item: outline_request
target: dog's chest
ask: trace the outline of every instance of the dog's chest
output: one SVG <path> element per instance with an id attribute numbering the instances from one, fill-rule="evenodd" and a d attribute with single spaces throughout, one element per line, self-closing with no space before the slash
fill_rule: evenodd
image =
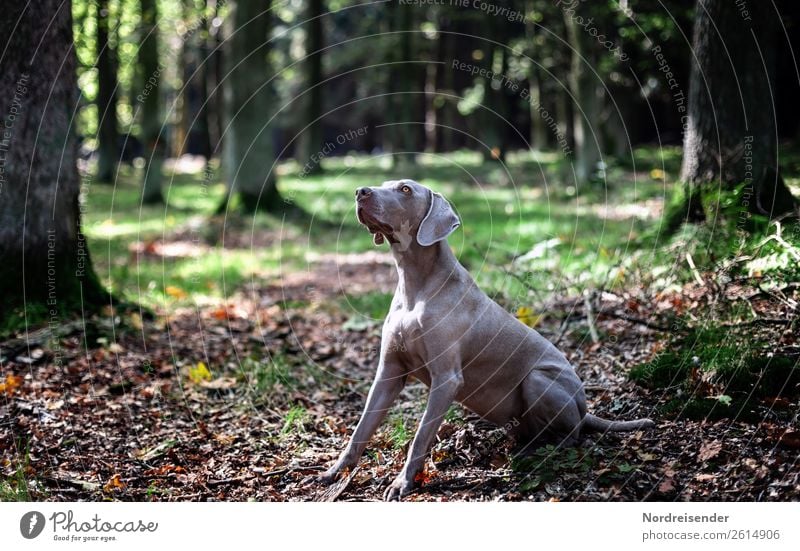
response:
<path id="1" fill-rule="evenodd" d="M 422 359 L 423 348 L 422 343 L 422 338 L 424 334 L 424 314 L 425 308 L 424 303 L 417 303 L 411 308 L 399 308 L 391 312 L 387 318 L 384 328 L 383 337 L 389 340 L 389 348 L 401 356 L 405 356 L 409 359 Z"/>

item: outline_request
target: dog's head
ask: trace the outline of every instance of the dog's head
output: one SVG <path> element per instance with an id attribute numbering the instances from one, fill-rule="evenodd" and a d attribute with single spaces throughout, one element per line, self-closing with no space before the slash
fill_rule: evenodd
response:
<path id="1" fill-rule="evenodd" d="M 376 245 L 381 244 L 386 239 L 391 243 L 399 243 L 403 249 L 407 248 L 413 238 L 420 246 L 429 246 L 446 238 L 460 225 L 460 220 L 449 203 L 443 196 L 412 180 L 403 179 L 384 182 L 380 187 L 363 187 L 356 190 L 356 212 L 359 222 L 367 227 L 374 235 L 373 239 Z"/>

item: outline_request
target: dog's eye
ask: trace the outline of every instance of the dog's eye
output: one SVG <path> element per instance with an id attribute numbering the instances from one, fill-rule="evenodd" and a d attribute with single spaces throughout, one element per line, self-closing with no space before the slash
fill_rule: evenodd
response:
<path id="1" fill-rule="evenodd" d="M 412 190 L 411 190 L 410 186 L 406 185 L 404 185 L 400 188 L 402 192 L 406 194 L 410 194 Z"/>

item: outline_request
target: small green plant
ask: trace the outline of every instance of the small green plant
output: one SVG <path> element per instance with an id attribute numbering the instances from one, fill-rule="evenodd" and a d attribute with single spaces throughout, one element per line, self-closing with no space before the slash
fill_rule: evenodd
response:
<path id="1" fill-rule="evenodd" d="M 519 489 L 524 492 L 537 490 L 544 485 L 551 483 L 571 474 L 584 476 L 594 467 L 594 458 L 585 451 L 577 448 L 558 448 L 552 445 L 547 445 L 536 450 L 530 454 L 523 456 L 517 456 L 512 459 L 511 466 L 516 473 L 525 475 L 519 485 Z"/>
<path id="2" fill-rule="evenodd" d="M 295 382 L 290 365 L 285 355 L 279 354 L 274 354 L 267 360 L 252 358 L 246 358 L 242 363 L 242 374 L 255 393 L 261 395 L 269 392 L 275 388 L 278 384 L 289 386 L 295 384 Z"/>
<path id="3" fill-rule="evenodd" d="M 399 450 L 404 448 L 412 439 L 412 433 L 408 428 L 405 421 L 401 415 L 396 415 L 390 422 L 391 430 L 390 428 L 389 440 L 394 450 Z"/>
<path id="4" fill-rule="evenodd" d="M 32 501 L 30 486 L 30 481 L 28 477 L 28 472 L 30 469 L 30 462 L 29 445 L 26 445 L 24 455 L 18 462 L 16 468 L 13 473 L 9 476 L 0 477 L 0 501 L 5 502 L 25 502 Z M 21 441 L 18 450 L 23 447 Z"/>
<path id="5" fill-rule="evenodd" d="M 463 412 L 460 406 L 453 404 L 449 408 L 445 415 L 445 421 L 452 423 L 459 424 L 463 423 Z"/>
<path id="6" fill-rule="evenodd" d="M 308 417 L 308 412 L 303 406 L 295 405 L 290 408 L 286 415 L 283 426 L 280 432 L 281 435 L 284 436 L 296 431 L 301 432 L 305 432 L 305 423 Z"/>

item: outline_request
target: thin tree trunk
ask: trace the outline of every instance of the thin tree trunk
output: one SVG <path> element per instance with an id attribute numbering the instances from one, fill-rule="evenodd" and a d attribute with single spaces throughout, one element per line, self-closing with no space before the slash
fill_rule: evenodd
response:
<path id="1" fill-rule="evenodd" d="M 751 9 L 747 18 L 726 0 L 699 0 L 696 9 L 693 48 L 696 57 L 691 69 L 688 105 L 688 125 L 684 137 L 684 153 L 681 174 L 688 203 L 683 214 L 693 221 L 702 220 L 712 214 L 713 205 L 704 205 L 702 196 L 705 189 L 732 189 L 741 184 L 745 184 L 741 205 L 745 211 L 772 216 L 796 210 L 796 202 L 779 175 L 774 97 L 775 41 L 777 34 L 776 14 L 771 9 Z"/>
<path id="2" fill-rule="evenodd" d="M 80 181 L 77 169 L 77 140 L 70 125 L 77 106 L 76 61 L 73 45 L 71 4 L 57 0 L 40 0 L 36 2 L 17 1 L 4 4 L 4 14 L 0 21 L 0 34 L 8 44 L 0 65 L 0 111 L 4 131 L 0 136 L 0 276 L 0 294 L 3 298 L 2 310 L 16 302 L 42 300 L 47 306 L 51 320 L 57 319 L 58 312 L 98 302 L 102 299 L 102 290 L 93 271 L 85 238 L 81 232 L 79 200 Z"/>
<path id="3" fill-rule="evenodd" d="M 542 105 L 542 84 L 541 67 L 536 63 L 543 63 L 543 58 L 536 50 L 536 25 L 533 17 L 527 17 L 525 21 L 525 32 L 526 40 L 532 61 L 528 82 L 530 90 L 530 97 L 527 101 L 529 109 L 530 123 L 530 139 L 532 148 L 541 151 L 547 149 L 548 143 L 548 130 L 545 122 L 540 115 L 537 107 Z M 534 13 L 534 1 L 526 0 L 525 5 L 526 13 Z"/>
<path id="4" fill-rule="evenodd" d="M 207 90 L 213 91 L 214 96 L 210 97 L 207 106 L 209 133 L 212 154 L 222 151 L 222 144 L 224 129 L 225 110 L 223 89 L 221 85 L 223 80 L 223 68 L 224 48 L 220 46 L 222 42 L 222 32 L 220 26 L 215 27 L 211 26 L 209 30 L 208 47 L 212 52 L 207 62 L 208 70 L 206 76 Z M 215 0 L 208 0 L 207 6 L 215 18 L 219 17 L 219 3 Z"/>
<path id="5" fill-rule="evenodd" d="M 307 56 L 304 63 L 306 92 L 302 109 L 304 116 L 301 124 L 297 159 L 301 166 L 305 166 L 306 174 L 313 174 L 322 172 L 322 165 L 318 162 L 309 162 L 315 154 L 319 154 L 324 142 L 322 120 L 324 95 L 323 88 L 320 84 L 323 80 L 322 51 L 324 44 L 322 17 L 325 8 L 323 0 L 308 0 L 305 14 L 306 22 L 306 52 Z"/>
<path id="6" fill-rule="evenodd" d="M 392 41 L 396 46 L 391 50 L 390 61 L 397 63 L 389 67 L 389 94 L 387 98 L 387 117 L 391 123 L 389 135 L 391 140 L 389 149 L 395 153 L 393 160 L 402 166 L 413 164 L 416 149 L 415 142 L 414 106 L 418 96 L 414 93 L 417 81 L 413 55 L 414 43 L 414 7 L 408 4 L 392 3 L 389 8 L 390 12 L 389 18 Z"/>
<path id="7" fill-rule="evenodd" d="M 96 5 L 97 37 L 96 45 L 97 53 L 98 87 L 96 103 L 99 120 L 97 181 L 110 183 L 114 180 L 116 165 L 119 158 L 118 146 L 119 140 L 117 126 L 117 102 L 116 89 L 118 84 L 117 73 L 116 55 L 109 42 L 109 19 L 108 0 L 98 0 Z"/>
<path id="8" fill-rule="evenodd" d="M 601 157 L 600 137 L 599 132 L 593 132 L 593 125 L 597 122 L 600 111 L 600 102 L 597 91 L 597 78 L 586 64 L 593 64 L 594 57 L 588 42 L 591 38 L 584 30 L 579 28 L 575 19 L 565 11 L 564 16 L 568 40 L 572 48 L 571 66 L 569 76 L 569 83 L 576 105 L 573 106 L 573 122 L 575 161 L 575 172 L 578 182 L 585 182 L 590 179 Z M 580 15 L 582 3 L 574 10 Z"/>
<path id="9" fill-rule="evenodd" d="M 158 49 L 157 9 L 155 0 L 140 0 L 141 16 L 141 43 L 138 55 L 142 86 L 137 99 L 142 105 L 141 128 L 146 161 L 142 192 L 142 203 L 151 204 L 163 202 L 161 186 L 164 149 L 164 140 L 161 132 L 163 123 L 160 98 L 161 92 L 160 88 L 162 68 L 159 64 Z"/>
<path id="10" fill-rule="evenodd" d="M 261 210 L 278 212 L 286 209 L 277 189 L 274 163 L 273 128 L 266 126 L 274 110 L 274 98 L 269 80 L 271 73 L 268 42 L 271 16 L 270 1 L 256 2 L 241 0 L 231 4 L 231 31 L 227 41 L 225 93 L 227 119 L 229 124 L 224 146 L 224 165 L 230 196 L 235 193 L 239 195 L 242 209 L 247 212 Z"/>

